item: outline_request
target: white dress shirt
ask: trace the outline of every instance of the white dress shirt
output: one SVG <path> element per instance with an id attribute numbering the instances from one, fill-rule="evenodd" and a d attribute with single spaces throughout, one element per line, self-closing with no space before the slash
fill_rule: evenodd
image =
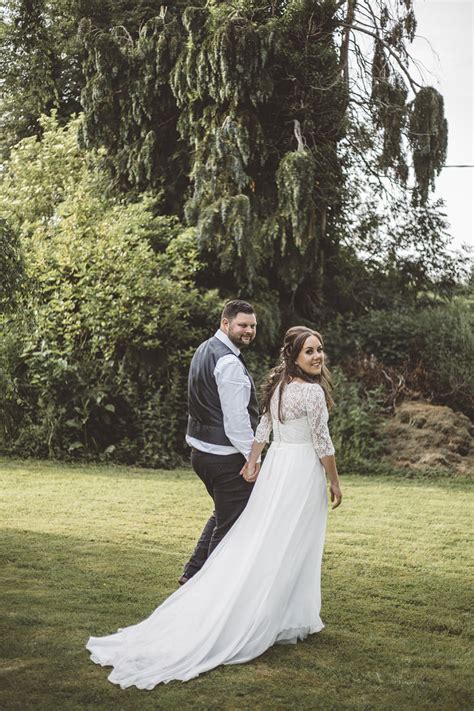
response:
<path id="1" fill-rule="evenodd" d="M 232 342 L 224 332 L 219 329 L 214 335 L 233 352 L 221 357 L 217 362 L 213 374 L 216 381 L 223 417 L 223 424 L 226 435 L 231 442 L 233 446 L 208 443 L 186 435 L 186 441 L 188 445 L 206 453 L 221 455 L 231 455 L 239 452 L 248 458 L 254 439 L 248 408 L 251 394 L 251 383 L 242 361 L 238 358 L 240 351 Z"/>

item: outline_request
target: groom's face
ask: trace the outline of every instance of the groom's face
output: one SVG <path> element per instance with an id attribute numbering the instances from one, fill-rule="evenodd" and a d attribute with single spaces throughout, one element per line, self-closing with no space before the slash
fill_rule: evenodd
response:
<path id="1" fill-rule="evenodd" d="M 229 320 L 224 318 L 221 323 L 221 328 L 236 347 L 241 348 L 249 345 L 255 339 L 257 322 L 255 314 L 250 314 L 239 312 L 233 319 Z"/>

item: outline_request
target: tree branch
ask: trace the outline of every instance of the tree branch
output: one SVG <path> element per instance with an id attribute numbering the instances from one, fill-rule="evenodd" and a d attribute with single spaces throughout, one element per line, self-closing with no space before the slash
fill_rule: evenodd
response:
<path id="1" fill-rule="evenodd" d="M 348 88 L 349 84 L 349 45 L 350 33 L 354 18 L 357 0 L 348 0 L 348 3 L 346 16 L 346 20 L 344 24 L 345 28 L 342 41 L 340 53 L 340 62 L 339 67 L 342 72 L 344 82 Z"/>
<path id="2" fill-rule="evenodd" d="M 380 42 L 388 52 L 396 61 L 400 68 L 407 78 L 414 94 L 416 95 L 418 90 L 422 88 L 422 85 L 418 84 L 411 76 L 402 61 L 397 54 L 386 41 L 377 34 L 368 30 L 361 26 L 353 24 L 349 27 L 354 31 L 358 31 L 369 36 L 370 36 Z"/>

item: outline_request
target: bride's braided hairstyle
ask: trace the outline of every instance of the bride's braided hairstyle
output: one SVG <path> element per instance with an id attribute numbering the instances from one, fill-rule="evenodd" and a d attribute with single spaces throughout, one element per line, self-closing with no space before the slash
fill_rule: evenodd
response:
<path id="1" fill-rule="evenodd" d="M 318 332 L 303 326 L 296 326 L 291 328 L 286 332 L 280 354 L 280 362 L 268 375 L 261 388 L 261 408 L 263 414 L 270 411 L 270 401 L 279 384 L 280 386 L 278 401 L 278 417 L 281 422 L 283 421 L 281 409 L 282 397 L 284 389 L 289 382 L 295 378 L 313 383 L 318 383 L 323 389 L 328 409 L 334 405 L 331 395 L 332 383 L 329 370 L 323 362 L 321 374 L 313 376 L 307 374 L 297 365 L 296 361 L 308 337 L 315 335 L 323 347 L 324 346 L 322 337 Z"/>

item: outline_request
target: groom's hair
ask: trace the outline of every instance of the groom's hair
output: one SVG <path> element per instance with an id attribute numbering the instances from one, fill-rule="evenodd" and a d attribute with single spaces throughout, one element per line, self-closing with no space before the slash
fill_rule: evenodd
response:
<path id="1" fill-rule="evenodd" d="M 233 300 L 226 303 L 222 312 L 221 319 L 226 319 L 229 321 L 233 320 L 237 315 L 239 313 L 254 314 L 255 311 L 251 304 L 245 301 L 236 299 L 238 300 Z"/>

